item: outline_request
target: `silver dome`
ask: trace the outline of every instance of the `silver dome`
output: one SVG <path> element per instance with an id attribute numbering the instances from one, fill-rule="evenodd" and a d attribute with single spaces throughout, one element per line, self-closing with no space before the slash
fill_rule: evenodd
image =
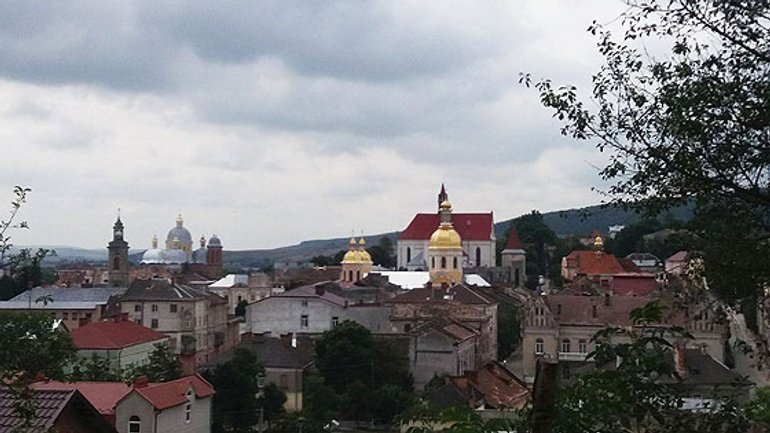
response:
<path id="1" fill-rule="evenodd" d="M 205 247 L 202 247 L 192 252 L 191 262 L 194 263 L 199 263 L 203 264 L 207 263 L 207 251 Z"/>
<path id="2" fill-rule="evenodd" d="M 221 247 L 222 245 L 221 240 L 215 235 L 213 235 L 210 239 L 208 243 L 209 246 L 214 246 Z"/>
<path id="3" fill-rule="evenodd" d="M 141 262 L 143 264 L 155 264 L 164 262 L 164 255 L 163 250 L 155 248 L 149 249 L 145 251 L 142 257 Z"/>
<path id="4" fill-rule="evenodd" d="M 185 228 L 181 226 L 178 226 L 171 229 L 168 233 L 167 238 L 167 242 L 172 242 L 176 238 L 178 238 L 181 244 L 186 245 L 192 245 L 192 238 L 190 232 Z"/>

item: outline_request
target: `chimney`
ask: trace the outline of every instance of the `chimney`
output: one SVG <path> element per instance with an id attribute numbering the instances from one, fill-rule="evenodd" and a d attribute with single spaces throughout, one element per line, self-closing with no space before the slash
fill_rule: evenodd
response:
<path id="1" fill-rule="evenodd" d="M 142 388 L 146 387 L 149 383 L 149 379 L 145 375 L 141 375 L 134 379 L 133 383 L 133 387 L 136 388 Z"/>
<path id="2" fill-rule="evenodd" d="M 315 286 L 315 294 L 319 296 L 323 296 L 325 293 L 325 288 L 320 284 L 319 284 Z"/>

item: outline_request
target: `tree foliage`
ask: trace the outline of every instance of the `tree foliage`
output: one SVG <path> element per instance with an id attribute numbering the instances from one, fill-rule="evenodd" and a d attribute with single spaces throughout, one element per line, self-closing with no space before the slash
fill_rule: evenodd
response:
<path id="1" fill-rule="evenodd" d="M 181 363 L 178 358 L 165 343 L 156 343 L 148 358 L 148 363 L 136 366 L 130 366 L 123 374 L 125 380 L 130 381 L 142 375 L 147 377 L 150 382 L 164 382 L 177 379 L 182 376 Z"/>
<path id="2" fill-rule="evenodd" d="M 308 411 L 316 419 L 328 420 L 335 416 L 363 421 L 371 419 L 387 423 L 391 422 L 394 416 L 410 406 L 412 399 L 412 379 L 406 362 L 390 342 L 374 338 L 369 330 L 352 321 L 345 321 L 324 334 L 316 343 L 316 363 L 319 373 L 318 377 L 308 380 L 307 385 L 308 394 L 306 399 Z"/>
<path id="3" fill-rule="evenodd" d="M 41 248 L 34 252 L 30 249 L 22 249 L 8 258 L 4 274 L 0 279 L 0 299 L 5 300 L 9 299 L 27 290 L 41 285 L 45 280 L 45 275 L 42 267 L 42 263 L 46 256 L 55 255 L 54 250 L 43 249 Z"/>
<path id="4" fill-rule="evenodd" d="M 258 410 L 259 376 L 264 374 L 264 369 L 249 351 L 239 348 L 235 352 L 231 361 L 219 365 L 212 370 L 207 371 L 203 374 L 217 392 L 214 398 L 214 403 L 212 425 L 212 431 L 218 433 L 230 432 L 235 433 L 244 433 L 253 431 L 253 427 L 258 423 Z"/>
<path id="5" fill-rule="evenodd" d="M 574 86 L 555 86 L 549 79 L 536 82 L 543 104 L 554 110 L 554 116 L 563 121 L 562 133 L 577 139 L 594 141 L 599 150 L 608 153 L 609 163 L 599 172 L 611 185 L 607 192 L 609 202 L 636 207 L 652 215 L 676 205 L 695 202 L 695 232 L 703 241 L 706 269 L 714 288 L 731 301 L 756 295 L 770 280 L 770 79 L 770 2 L 717 2 L 706 0 L 630 0 L 628 10 L 617 20 L 622 26 L 622 38 L 615 38 L 610 31 L 595 23 L 589 29 L 598 39 L 598 47 L 606 62 L 594 76 L 590 104 L 583 102 Z M 662 45 L 666 54 L 653 56 L 647 48 Z M 530 85 L 530 75 L 522 75 L 522 81 Z"/>

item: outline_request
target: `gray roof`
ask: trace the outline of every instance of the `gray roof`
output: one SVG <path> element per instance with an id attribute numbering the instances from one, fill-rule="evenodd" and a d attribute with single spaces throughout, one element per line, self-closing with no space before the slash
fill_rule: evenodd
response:
<path id="1" fill-rule="evenodd" d="M 221 355 L 216 359 L 216 364 L 227 362 L 233 358 L 234 354 L 237 349 L 243 349 L 247 350 L 255 356 L 260 364 L 267 368 L 292 368 L 303 369 L 312 363 L 311 357 L 306 353 L 296 348 L 289 346 L 285 342 L 278 338 L 266 337 L 255 337 L 253 340 L 244 342 L 234 348 L 229 350 Z"/>
<path id="2" fill-rule="evenodd" d="M 100 305 L 105 305 L 108 301 L 56 301 L 47 303 L 47 305 L 42 302 L 37 302 L 33 299 L 31 303 L 28 301 L 4 301 L 0 302 L 0 310 L 75 310 L 91 310 Z"/>
<path id="3" fill-rule="evenodd" d="M 97 302 L 101 303 L 106 302 L 112 295 L 121 295 L 126 292 L 127 287 L 105 287 L 83 288 L 36 287 L 12 298 L 8 301 L 22 301 L 26 303 L 31 299 L 33 303 L 38 298 L 46 295 L 51 297 L 54 302 Z"/>
<path id="4" fill-rule="evenodd" d="M 210 298 L 214 300 L 226 301 L 216 295 L 185 285 L 170 282 L 164 279 L 149 279 L 151 280 L 136 279 L 131 284 L 120 301 L 166 300 L 170 301 L 181 300 L 194 300 Z"/>
<path id="5" fill-rule="evenodd" d="M 703 353 L 698 349 L 684 349 L 684 362 L 688 373 L 683 378 L 683 383 L 690 385 L 751 385 L 746 379 L 735 371 L 730 369 L 725 365 L 716 360 L 707 354 Z"/>

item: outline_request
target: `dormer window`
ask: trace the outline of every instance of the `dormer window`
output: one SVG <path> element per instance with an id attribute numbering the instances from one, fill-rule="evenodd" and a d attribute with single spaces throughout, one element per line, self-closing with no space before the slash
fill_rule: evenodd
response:
<path id="1" fill-rule="evenodd" d="M 141 433 L 141 421 L 139 417 L 137 416 L 132 416 L 129 418 L 128 425 L 128 433 Z"/>

